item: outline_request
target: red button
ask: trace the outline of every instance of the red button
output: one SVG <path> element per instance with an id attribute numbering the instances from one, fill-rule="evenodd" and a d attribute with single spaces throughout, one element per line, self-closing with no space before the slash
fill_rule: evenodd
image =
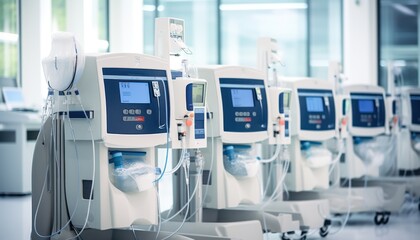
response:
<path id="1" fill-rule="evenodd" d="M 135 120 L 139 122 L 144 122 L 144 116 L 139 116 L 135 117 Z"/>
<path id="2" fill-rule="evenodd" d="M 285 124 L 285 120 L 283 119 L 279 119 L 279 124 L 280 126 L 284 126 Z"/>
<path id="3" fill-rule="evenodd" d="M 191 125 L 192 127 L 193 123 L 191 119 L 187 119 L 186 122 L 186 126 L 190 127 Z"/>
<path id="4" fill-rule="evenodd" d="M 244 120 L 244 122 L 251 122 L 251 117 L 245 117 Z"/>

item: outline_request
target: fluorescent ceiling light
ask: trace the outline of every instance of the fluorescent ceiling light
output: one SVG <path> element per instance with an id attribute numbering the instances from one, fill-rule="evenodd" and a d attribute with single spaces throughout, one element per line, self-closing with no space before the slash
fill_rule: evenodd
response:
<path id="1" fill-rule="evenodd" d="M 305 3 L 256 3 L 254 4 L 221 4 L 219 8 L 222 11 L 246 11 L 265 10 L 292 10 L 303 9 L 307 9 L 307 4 Z"/>
<path id="2" fill-rule="evenodd" d="M 416 16 L 416 12 L 415 12 L 411 9 L 404 5 L 398 3 L 396 4 L 392 4 L 393 8 L 402 13 L 409 16 Z"/>
<path id="3" fill-rule="evenodd" d="M 143 11 L 150 12 L 154 12 L 156 8 L 155 5 L 143 5 Z"/>
<path id="4" fill-rule="evenodd" d="M 156 9 L 155 5 L 143 5 L 143 11 L 148 12 L 154 12 Z M 159 12 L 164 11 L 165 7 L 163 5 L 159 5 L 157 9 Z"/>
<path id="5" fill-rule="evenodd" d="M 18 34 L 9 33 L 5 32 L 0 32 L 0 42 L 11 43 L 17 43 L 18 39 Z"/>

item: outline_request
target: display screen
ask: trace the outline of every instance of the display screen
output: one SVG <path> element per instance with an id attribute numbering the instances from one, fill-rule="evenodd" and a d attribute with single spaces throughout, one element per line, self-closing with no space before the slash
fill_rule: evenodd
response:
<path id="1" fill-rule="evenodd" d="M 289 108 L 290 102 L 290 93 L 286 93 L 286 91 L 283 96 L 283 107 L 285 108 Z"/>
<path id="2" fill-rule="evenodd" d="M 373 113 L 374 111 L 374 104 L 373 100 L 359 100 L 358 102 L 359 112 L 362 113 Z"/>
<path id="3" fill-rule="evenodd" d="M 306 97 L 306 101 L 307 111 L 310 112 L 323 112 L 323 102 L 321 97 Z"/>
<path id="4" fill-rule="evenodd" d="M 193 97 L 193 102 L 194 104 L 198 103 L 200 104 L 204 104 L 204 84 L 193 84 L 193 88 L 192 95 L 193 93 L 192 99 Z"/>
<path id="5" fill-rule="evenodd" d="M 253 96 L 252 89 L 231 89 L 232 103 L 233 107 L 254 107 L 254 101 Z"/>
<path id="6" fill-rule="evenodd" d="M 139 104 L 150 104 L 150 97 L 149 84 L 146 82 L 119 82 L 120 98 L 121 103 Z"/>

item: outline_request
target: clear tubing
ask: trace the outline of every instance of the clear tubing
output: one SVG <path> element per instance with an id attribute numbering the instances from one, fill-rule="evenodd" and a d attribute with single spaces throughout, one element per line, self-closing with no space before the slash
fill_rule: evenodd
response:
<path id="1" fill-rule="evenodd" d="M 339 140 L 339 152 L 334 160 L 330 163 L 331 167 L 329 170 L 329 174 L 328 175 L 330 176 L 332 172 L 335 167 L 337 162 L 341 159 L 341 157 L 344 153 L 344 149 L 342 140 Z"/>
<path id="2" fill-rule="evenodd" d="M 285 159 L 285 162 L 283 166 L 282 172 L 282 176 L 278 182 L 278 183 L 275 189 L 274 189 L 272 194 L 266 202 L 264 206 L 264 207 L 271 202 L 279 193 L 279 191 L 280 185 L 281 187 L 284 182 L 285 178 L 290 165 L 290 159 Z M 288 152 L 288 147 L 286 146 L 284 146 L 284 152 L 285 154 L 287 150 Z"/>
<path id="3" fill-rule="evenodd" d="M 185 160 L 185 156 L 187 149 L 183 147 L 182 146 L 182 149 L 179 160 L 177 164 L 173 169 L 169 170 L 168 170 L 163 174 L 168 175 L 169 175 L 174 173 L 179 170 L 180 166 L 181 167 Z M 183 146 L 183 144 L 181 145 Z"/>
<path id="4" fill-rule="evenodd" d="M 187 204 L 187 208 L 185 214 L 185 215 L 181 224 L 175 231 L 168 236 L 162 239 L 163 240 L 169 239 L 170 238 L 176 234 L 183 226 L 185 223 L 186 222 L 189 209 L 190 205 L 190 201 L 189 200 Z M 190 196 L 188 180 L 186 182 L 187 192 L 187 196 Z M 184 167 L 186 174 L 186 179 L 189 179 L 189 174 L 186 166 L 184 166 Z"/>
<path id="5" fill-rule="evenodd" d="M 211 118 L 209 121 L 209 125 L 211 126 L 211 134 L 212 132 L 211 143 L 212 147 L 211 148 L 211 154 L 210 171 L 213 167 L 214 161 L 214 132 L 213 125 L 211 124 Z M 204 203 L 205 200 L 208 192 L 208 187 L 207 187 L 204 193 L 201 204 L 200 205 L 186 220 L 189 221 L 199 210 L 199 209 L 203 207 Z M 210 173 L 207 178 L 207 182 L 211 181 L 210 180 L 210 175 L 211 177 Z M 208 113 L 208 108 L 207 111 Z"/>
<path id="6" fill-rule="evenodd" d="M 157 202 L 158 202 L 157 206 L 158 214 L 158 227 L 156 237 L 155 235 L 155 240 L 157 240 L 161 230 L 162 220 L 162 218 L 160 210 L 160 196 L 157 188 L 155 188 L 155 192 L 157 197 Z"/>
<path id="7" fill-rule="evenodd" d="M 184 205 L 180 210 L 170 217 L 166 219 L 163 219 L 162 223 L 166 223 L 172 220 L 177 216 L 186 208 L 187 204 L 189 205 L 193 198 L 196 193 L 196 192 L 198 188 L 199 181 L 197 181 L 195 185 L 194 189 L 191 195 L 188 199 L 187 203 L 185 204 Z M 195 212 L 194 213 L 195 215 Z"/>
<path id="8" fill-rule="evenodd" d="M 47 165 L 45 176 L 40 198 L 38 202 L 34 217 L 34 230 L 36 234 L 40 237 L 47 238 L 49 238 L 58 234 L 66 228 L 71 222 L 78 207 L 79 201 L 79 197 L 76 201 L 76 204 L 74 209 L 70 216 L 68 221 L 64 224 L 64 226 L 60 229 L 54 232 L 49 235 L 42 235 L 38 232 L 37 225 L 37 218 L 39 210 L 40 204 L 42 200 L 46 184 L 47 176 L 49 168 L 49 165 Z M 78 179 L 80 179 L 80 160 L 78 152 L 78 148 L 75 144 L 75 152 L 77 161 L 78 173 Z M 68 118 L 69 123 L 72 135 L 73 141 L 74 143 L 75 141 L 75 135 L 73 126 L 72 126 L 70 118 Z M 68 103 L 67 106 L 67 116 L 69 116 L 69 112 Z M 78 191 L 80 194 L 80 187 L 78 184 Z M 67 99 L 67 95 L 65 95 L 66 97 L 66 101 Z M 54 137 L 54 133 L 50 133 L 53 135 Z M 45 136 L 43 136 L 44 138 L 44 142 L 45 140 Z M 43 127 L 44 126 L 42 126 L 41 131 Z M 50 98 L 49 100 L 52 101 Z M 44 115 L 43 118 L 45 117 Z M 44 123 L 44 118 L 43 121 Z M 48 97 L 47 100 L 48 101 Z"/>
<path id="9" fill-rule="evenodd" d="M 166 147 L 166 154 L 164 167 L 162 172 L 158 178 L 154 181 L 155 183 L 160 181 L 164 175 L 165 173 L 168 161 L 169 149 L 169 142 L 170 138 L 169 134 L 168 117 L 170 116 L 166 115 L 165 119 L 165 123 L 167 136 L 166 142 L 167 140 Z M 160 80 L 162 83 L 164 91 L 165 101 L 165 114 L 168 114 L 168 107 L 167 96 L 167 92 L 165 84 L 166 83 L 162 80 Z M 160 113 L 160 108 L 159 111 Z"/>
<path id="10" fill-rule="evenodd" d="M 342 223 L 340 229 L 335 232 L 330 233 L 330 235 L 338 234 L 339 233 L 343 230 L 347 223 L 349 219 L 351 210 L 351 190 L 352 186 L 351 177 L 351 172 L 349 167 L 348 169 L 348 177 L 349 181 L 348 186 L 347 203 L 348 203 L 347 207 L 347 211 L 345 219 L 340 223 Z"/>
<path id="11" fill-rule="evenodd" d="M 92 199 L 94 186 L 95 186 L 96 164 L 96 160 L 95 145 L 94 141 L 93 132 L 91 125 L 90 119 L 88 117 L 81 101 L 80 95 L 77 95 L 77 98 L 84 114 L 87 121 L 88 121 L 89 131 L 91 137 L 92 149 L 93 164 L 92 177 L 92 185 L 90 190 L 88 207 L 87 210 L 84 224 L 80 232 L 78 232 L 76 236 L 65 239 L 67 240 L 77 238 L 82 234 L 85 229 L 87 225 L 89 215 L 91 208 Z"/>
<path id="12" fill-rule="evenodd" d="M 273 156 L 267 159 L 260 159 L 259 162 L 264 163 L 268 163 L 272 162 L 277 159 L 277 158 L 279 155 L 281 148 L 281 144 L 278 143 L 278 139 L 277 137 L 277 141 L 275 153 L 274 152 Z"/>

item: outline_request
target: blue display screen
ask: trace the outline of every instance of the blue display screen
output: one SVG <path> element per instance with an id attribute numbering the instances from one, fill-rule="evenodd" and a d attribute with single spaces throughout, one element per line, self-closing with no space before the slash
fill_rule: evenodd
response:
<path id="1" fill-rule="evenodd" d="M 374 104 L 373 100 L 359 100 L 358 102 L 359 112 L 362 113 L 373 113 L 374 111 Z"/>
<path id="2" fill-rule="evenodd" d="M 420 124 L 420 95 L 416 95 L 412 94 L 410 95 L 411 107 L 412 124 Z"/>
<path id="3" fill-rule="evenodd" d="M 150 104 L 150 97 L 149 84 L 146 82 L 119 82 L 120 98 L 121 103 L 131 103 Z"/>
<path id="4" fill-rule="evenodd" d="M 310 112 L 323 112 L 323 102 L 321 97 L 306 97 L 306 103 L 307 111 Z"/>
<path id="5" fill-rule="evenodd" d="M 234 107 L 254 107 L 254 103 L 252 89 L 231 89 L 232 105 Z"/>

